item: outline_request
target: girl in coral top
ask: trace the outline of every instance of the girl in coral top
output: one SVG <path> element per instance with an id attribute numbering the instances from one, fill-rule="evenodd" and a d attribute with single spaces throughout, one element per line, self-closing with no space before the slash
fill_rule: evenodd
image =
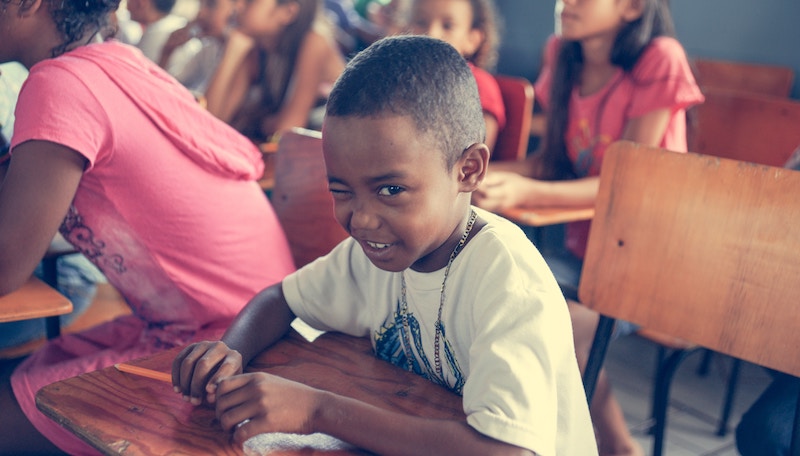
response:
<path id="1" fill-rule="evenodd" d="M 606 148 L 614 141 L 623 139 L 678 151 L 686 152 L 686 109 L 704 100 L 694 78 L 684 50 L 675 37 L 667 0 L 559 0 L 556 5 L 559 35 L 549 39 L 545 51 L 545 63 L 535 86 L 535 93 L 547 116 L 547 128 L 542 148 L 523 162 L 496 164 L 475 196 L 475 204 L 494 211 L 515 207 L 579 207 L 592 205 L 597 195 L 600 169 Z M 601 375 L 592 405 L 593 421 L 597 429 L 600 455 L 641 454 L 641 450 L 632 438 L 605 376 Z M 585 365 L 598 315 L 572 302 L 570 307 L 578 356 L 582 369 Z M 589 232 L 589 222 L 579 222 L 566 226 L 566 247 L 572 265 L 579 269 Z M 554 263 L 549 262 L 559 279 Z M 634 330 L 626 325 L 627 332 Z"/>

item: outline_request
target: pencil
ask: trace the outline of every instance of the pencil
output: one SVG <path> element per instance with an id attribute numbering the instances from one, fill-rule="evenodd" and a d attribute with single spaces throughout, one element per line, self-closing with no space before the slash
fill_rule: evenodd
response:
<path id="1" fill-rule="evenodd" d="M 172 377 L 170 373 L 166 373 L 124 363 L 118 363 L 114 365 L 117 370 L 127 373 L 171 383 L 172 381 Z"/>

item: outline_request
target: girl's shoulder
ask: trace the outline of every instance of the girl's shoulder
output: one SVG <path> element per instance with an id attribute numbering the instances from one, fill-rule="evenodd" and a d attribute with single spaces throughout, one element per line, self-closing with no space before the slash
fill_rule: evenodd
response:
<path id="1" fill-rule="evenodd" d="M 329 54 L 338 53 L 338 48 L 332 37 L 323 31 L 313 28 L 302 37 L 301 51 L 312 52 L 319 54 Z"/>
<path id="2" fill-rule="evenodd" d="M 548 37 L 544 47 L 543 57 L 546 63 L 554 64 L 558 51 L 561 45 L 562 41 L 557 35 L 553 34 Z"/>
<path id="3" fill-rule="evenodd" d="M 641 55 L 631 73 L 636 80 L 656 78 L 660 76 L 667 76 L 691 72 L 691 68 L 685 50 L 681 44 L 677 39 L 670 37 L 658 37 L 653 39 Z"/>
<path id="4" fill-rule="evenodd" d="M 315 66 L 321 70 L 323 80 L 335 80 L 344 69 L 345 61 L 335 42 L 331 40 L 328 35 L 319 31 L 312 29 L 306 34 L 300 47 L 298 61 L 301 66 L 305 61 L 308 66 Z"/>
<path id="5" fill-rule="evenodd" d="M 644 55 L 653 54 L 656 56 L 676 56 L 674 55 L 685 57 L 686 53 L 681 43 L 676 38 L 668 36 L 661 36 L 653 39 L 645 50 Z"/>

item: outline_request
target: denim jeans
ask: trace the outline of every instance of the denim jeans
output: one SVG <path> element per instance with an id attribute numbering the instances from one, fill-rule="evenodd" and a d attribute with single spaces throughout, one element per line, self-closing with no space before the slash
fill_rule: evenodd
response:
<path id="1" fill-rule="evenodd" d="M 97 282 L 105 280 L 102 275 L 82 254 L 73 254 L 58 258 L 58 290 L 73 303 L 73 312 L 61 316 L 61 327 L 67 326 L 86 310 L 94 298 Z M 45 325 L 44 318 L 5 323 L 0 323 L 0 349 L 19 345 L 45 337 Z M 35 271 L 36 276 L 42 279 L 43 273 L 41 263 Z"/>
<path id="2" fill-rule="evenodd" d="M 800 379 L 781 373 L 773 373 L 773 381 L 762 394 L 744 414 L 736 429 L 736 443 L 738 451 L 744 456 L 785 456 L 789 454 L 792 431 L 800 388 Z"/>

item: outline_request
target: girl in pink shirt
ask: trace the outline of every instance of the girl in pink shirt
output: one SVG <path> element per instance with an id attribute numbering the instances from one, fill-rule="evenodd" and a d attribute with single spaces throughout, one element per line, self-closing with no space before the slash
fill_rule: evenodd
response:
<path id="1" fill-rule="evenodd" d="M 31 71 L 19 95 L 10 159 L 0 191 L 0 295 L 10 293 L 27 280 L 57 230 L 97 266 L 125 298 L 133 314 L 84 332 L 55 339 L 16 367 L 8 382 L 12 364 L 0 365 L 0 454 L 64 451 L 71 454 L 87 454 L 91 449 L 37 410 L 33 395 L 45 384 L 220 333 L 255 293 L 280 280 L 294 268 L 287 242 L 271 206 L 256 181 L 264 171 L 260 153 L 251 142 L 198 106 L 190 93 L 133 47 L 96 38 L 108 31 L 106 21 L 120 0 L 18 2 L 0 0 L 0 62 L 19 61 Z"/>
<path id="2" fill-rule="evenodd" d="M 535 86 L 536 95 L 547 115 L 547 127 L 542 148 L 523 162 L 495 164 L 474 198 L 476 205 L 495 211 L 513 207 L 586 206 L 593 204 L 598 190 L 599 172 L 605 150 L 610 143 L 623 139 L 678 151 L 686 151 L 686 108 L 703 101 L 703 97 L 694 79 L 685 53 L 679 42 L 673 38 L 674 29 L 666 0 L 559 0 L 556 4 L 557 19 L 560 23 L 560 36 L 551 38 L 546 45 L 544 65 Z M 632 438 L 605 376 L 601 374 L 591 408 L 601 455 L 642 454 L 641 450 Z M 597 322 L 597 314 L 571 302 L 570 308 L 579 363 L 584 367 Z M 567 225 L 566 240 L 570 264 L 579 266 L 585 250 L 589 227 L 589 222 Z M 557 263 L 548 262 L 558 278 Z"/>

